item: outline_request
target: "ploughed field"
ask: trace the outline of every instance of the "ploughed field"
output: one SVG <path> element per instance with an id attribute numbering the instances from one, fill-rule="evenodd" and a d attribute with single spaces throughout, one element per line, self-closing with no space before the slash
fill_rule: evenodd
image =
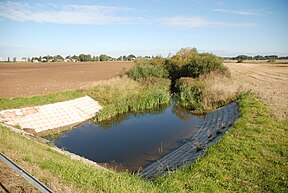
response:
<path id="1" fill-rule="evenodd" d="M 72 90 L 90 87 L 96 84 L 97 81 L 102 80 L 106 80 L 122 74 L 132 67 L 134 63 L 132 62 L 120 62 L 80 62 L 72 63 L 74 62 L 60 63 L 0 63 L 0 97 L 5 98 L 9 98 L 21 96 L 30 96 L 66 90 Z"/>
<path id="2" fill-rule="evenodd" d="M 288 64 L 281 64 L 259 63 L 226 63 L 227 67 L 228 66 L 233 78 L 247 90 L 250 90 L 264 101 L 267 106 L 271 109 L 274 116 L 280 119 L 288 119 Z"/>

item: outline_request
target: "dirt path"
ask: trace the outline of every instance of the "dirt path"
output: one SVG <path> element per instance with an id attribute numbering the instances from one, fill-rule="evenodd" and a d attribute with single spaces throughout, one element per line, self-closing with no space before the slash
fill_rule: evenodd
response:
<path id="1" fill-rule="evenodd" d="M 233 78 L 239 82 L 246 89 L 250 90 L 263 100 L 272 110 L 274 116 L 280 119 L 288 119 L 288 64 L 278 64 L 256 63 L 226 63 L 230 70 Z"/>
<path id="2" fill-rule="evenodd" d="M 68 63 L 0 63 L 0 97 L 5 98 L 9 98 L 21 96 L 30 96 L 66 90 L 71 90 L 81 88 L 85 88 L 93 86 L 97 81 L 109 79 L 125 72 L 133 66 L 133 62 L 83 62 L 73 63 Z"/>

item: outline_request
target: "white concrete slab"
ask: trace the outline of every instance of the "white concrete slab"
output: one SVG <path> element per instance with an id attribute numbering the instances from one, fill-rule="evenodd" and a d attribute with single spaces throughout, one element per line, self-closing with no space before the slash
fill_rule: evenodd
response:
<path id="1" fill-rule="evenodd" d="M 102 108 L 99 103 L 88 96 L 83 97 L 79 98 L 73 100 L 40 106 L 22 108 L 20 109 L 13 109 L 0 111 L 0 121 L 6 124 L 15 126 L 17 125 L 24 129 L 31 129 L 37 132 L 43 131 L 56 128 L 63 127 L 79 123 L 87 120 L 95 116 Z"/>

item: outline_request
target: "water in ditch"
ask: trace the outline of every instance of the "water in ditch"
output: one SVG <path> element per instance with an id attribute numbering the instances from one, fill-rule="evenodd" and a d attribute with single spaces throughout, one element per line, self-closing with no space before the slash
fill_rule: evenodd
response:
<path id="1" fill-rule="evenodd" d="M 123 170 L 135 171 L 152 163 L 183 144 L 187 138 L 191 137 L 197 130 L 203 118 L 200 116 L 196 116 L 190 113 L 185 109 L 171 105 L 150 111 L 139 113 L 129 113 L 120 115 L 109 121 L 98 123 L 90 121 L 84 123 L 70 130 L 63 133 L 55 139 L 54 144 L 58 147 L 87 158 L 98 163 L 106 163 L 110 166 L 116 167 L 116 169 Z"/>

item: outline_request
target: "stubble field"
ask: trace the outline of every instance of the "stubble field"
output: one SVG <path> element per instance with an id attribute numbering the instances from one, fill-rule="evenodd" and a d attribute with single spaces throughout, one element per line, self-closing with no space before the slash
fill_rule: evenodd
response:
<path id="1" fill-rule="evenodd" d="M 283 119 L 288 119 L 288 64 L 280 64 L 258 63 L 226 63 L 232 75 L 232 78 L 237 81 L 238 84 L 241 84 L 245 90 L 249 90 L 264 101 L 267 106 L 271 109 L 273 114 L 276 118 Z"/>

